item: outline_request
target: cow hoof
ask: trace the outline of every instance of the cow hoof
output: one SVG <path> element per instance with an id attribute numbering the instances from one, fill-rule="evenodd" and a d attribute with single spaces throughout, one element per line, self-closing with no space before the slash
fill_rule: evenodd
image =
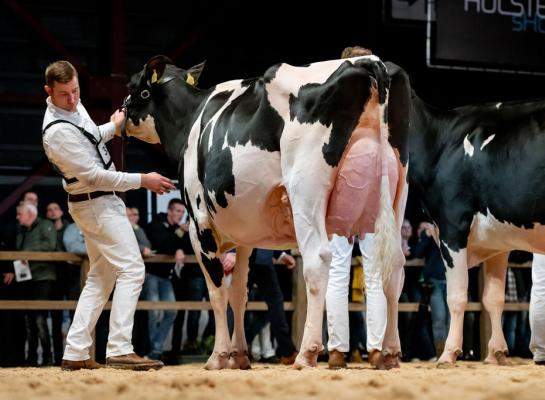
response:
<path id="1" fill-rule="evenodd" d="M 211 355 L 206 363 L 204 368 L 207 370 L 219 370 L 224 369 L 228 367 L 229 356 L 229 352 L 223 352 L 219 353 L 214 351 Z"/>
<path id="2" fill-rule="evenodd" d="M 248 356 L 248 352 L 246 351 L 239 352 L 237 351 L 233 351 L 230 355 L 229 362 L 228 360 L 228 365 L 230 369 L 239 369 L 244 370 L 251 369 L 251 364 Z"/>
<path id="3" fill-rule="evenodd" d="M 317 362 L 319 351 L 316 347 L 316 349 L 307 350 L 303 352 L 303 351 L 298 354 L 293 365 L 293 369 L 300 370 L 309 367 L 317 367 Z"/>
<path id="4" fill-rule="evenodd" d="M 492 355 L 488 355 L 484 361 L 484 364 L 489 364 L 503 366 L 508 366 L 512 365 L 508 358 L 508 352 L 506 351 L 498 350 Z"/>
<path id="5" fill-rule="evenodd" d="M 400 357 L 399 353 L 397 354 L 388 354 L 390 353 L 383 355 L 383 363 L 384 369 L 388 370 L 396 368 L 400 368 Z M 376 368 L 379 369 L 381 368 Z"/>
<path id="6" fill-rule="evenodd" d="M 368 357 L 369 363 L 372 367 L 378 370 L 384 370 L 387 368 L 386 367 L 384 363 L 384 357 L 381 351 L 375 349 L 370 352 Z"/>
<path id="7" fill-rule="evenodd" d="M 454 367 L 457 357 L 462 354 L 462 350 L 458 349 L 454 351 L 448 351 L 445 349 L 437 362 L 437 368 L 449 368 Z"/>

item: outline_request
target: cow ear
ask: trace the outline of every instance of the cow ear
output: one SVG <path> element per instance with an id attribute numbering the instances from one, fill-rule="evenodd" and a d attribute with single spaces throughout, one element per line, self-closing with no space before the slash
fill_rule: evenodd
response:
<path id="1" fill-rule="evenodd" d="M 205 65 L 206 61 L 206 60 L 190 68 L 186 71 L 185 81 L 189 84 L 193 86 L 195 86 L 197 83 L 201 73 Z"/>
<path id="2" fill-rule="evenodd" d="M 162 77 L 165 70 L 167 64 L 172 64 L 172 61 L 167 57 L 162 55 L 158 55 L 153 57 L 146 63 L 145 68 L 146 79 L 149 87 L 153 84 L 159 83 Z"/>

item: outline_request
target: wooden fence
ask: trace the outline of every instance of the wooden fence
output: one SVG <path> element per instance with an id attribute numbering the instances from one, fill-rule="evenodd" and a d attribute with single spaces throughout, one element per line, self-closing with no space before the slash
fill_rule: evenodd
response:
<path id="1" fill-rule="evenodd" d="M 292 337 L 295 344 L 301 343 L 306 314 L 307 304 L 301 257 L 297 257 L 297 266 L 294 271 L 293 278 L 293 294 L 291 302 L 284 302 L 284 310 L 293 311 L 292 324 Z M 0 251 L 0 261 L 24 260 L 35 261 L 65 261 L 73 264 L 75 268 L 80 268 L 80 276 L 81 288 L 85 281 L 89 267 L 88 257 L 66 252 L 34 252 Z M 0 300 L 0 310 L 42 309 L 47 310 L 72 310 L 76 308 L 77 301 L 59 300 Z M 173 302 L 151 301 L 138 301 L 137 310 L 211 310 L 211 304 L 207 301 L 177 301 Z M 491 328 L 489 319 L 485 313 L 481 313 L 480 326 L 481 357 L 486 356 L 487 343 L 491 333 Z M 157 255 L 143 258 L 146 263 L 155 263 L 174 264 L 174 257 L 165 255 Z M 505 303 L 505 311 L 527 311 L 529 303 Z M 399 303 L 399 312 L 418 312 L 419 303 Z M 266 303 L 250 301 L 247 305 L 247 310 L 256 311 L 267 310 Z M 479 312 L 483 310 L 482 302 L 469 302 L 465 310 Z M 359 303 L 349 303 L 349 311 L 365 311 L 365 304 Z M 424 262 L 420 259 L 408 260 L 405 267 L 422 267 Z M 479 280 L 479 299 L 482 299 L 483 278 L 482 268 Z M 197 262 L 195 256 L 187 255 L 185 263 L 189 264 Z M 530 263 L 523 264 L 510 264 L 511 267 L 524 268 L 531 267 Z M 111 302 L 107 302 L 105 309 L 111 309 Z"/>

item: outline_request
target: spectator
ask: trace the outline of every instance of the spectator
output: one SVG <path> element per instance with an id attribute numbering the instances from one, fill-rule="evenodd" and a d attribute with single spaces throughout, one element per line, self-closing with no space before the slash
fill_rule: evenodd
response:
<path id="1" fill-rule="evenodd" d="M 56 231 L 52 221 L 39 218 L 36 206 L 31 203 L 21 203 L 17 208 L 17 219 L 20 225 L 17 234 L 17 250 L 24 251 L 53 251 L 57 248 L 56 239 Z M 37 311 L 29 311 L 26 316 L 27 336 L 29 348 L 27 361 L 29 365 L 38 365 L 38 339 L 42 348 L 42 365 L 52 365 L 51 343 L 47 320 L 47 311 L 39 310 Z M 24 264 L 29 265 L 31 273 L 31 280 L 23 283 L 25 297 L 30 300 L 52 300 L 53 287 L 56 276 L 55 266 L 51 263 L 38 261 L 29 262 L 25 260 L 20 260 Z"/>
<path id="2" fill-rule="evenodd" d="M 182 239 L 187 231 L 187 226 L 180 226 L 184 211 L 184 206 L 180 199 L 170 199 L 167 212 L 158 214 L 148 226 L 148 235 L 155 250 L 162 254 L 175 255 L 175 265 L 183 266 L 185 258 Z M 154 264 L 146 264 L 146 276 L 143 289 L 143 297 L 150 301 L 175 301 L 175 295 L 171 280 L 174 265 Z M 152 310 L 148 311 L 148 326 L 150 338 L 150 350 L 148 357 L 152 359 L 158 359 L 163 355 L 164 342 L 176 318 L 176 312 L 172 310 L 165 310 L 161 311 Z"/>
<path id="3" fill-rule="evenodd" d="M 77 300 L 79 293 L 79 280 L 80 272 L 78 268 L 66 262 L 54 262 L 56 268 L 57 276 L 53 293 L 53 300 Z M 58 203 L 54 202 L 50 202 L 46 207 L 46 217 L 54 223 L 57 234 L 57 251 L 66 251 L 63 242 L 63 237 L 65 229 L 69 223 L 64 217 L 64 212 Z M 52 325 L 52 335 L 54 354 L 54 364 L 60 366 L 64 349 L 62 326 L 63 324 L 63 310 L 51 311 Z"/>

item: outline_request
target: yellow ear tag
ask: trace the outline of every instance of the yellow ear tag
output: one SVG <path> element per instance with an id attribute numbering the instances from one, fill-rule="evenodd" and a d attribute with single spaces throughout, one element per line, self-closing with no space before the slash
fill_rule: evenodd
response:
<path id="1" fill-rule="evenodd" d="M 153 73 L 151 79 L 151 83 L 153 84 L 157 82 L 157 73 L 155 69 L 154 68 Z"/>
<path id="2" fill-rule="evenodd" d="M 191 74 L 189 73 L 188 72 L 186 79 L 186 83 L 187 83 L 192 86 L 196 85 L 195 84 L 195 80 Z"/>

